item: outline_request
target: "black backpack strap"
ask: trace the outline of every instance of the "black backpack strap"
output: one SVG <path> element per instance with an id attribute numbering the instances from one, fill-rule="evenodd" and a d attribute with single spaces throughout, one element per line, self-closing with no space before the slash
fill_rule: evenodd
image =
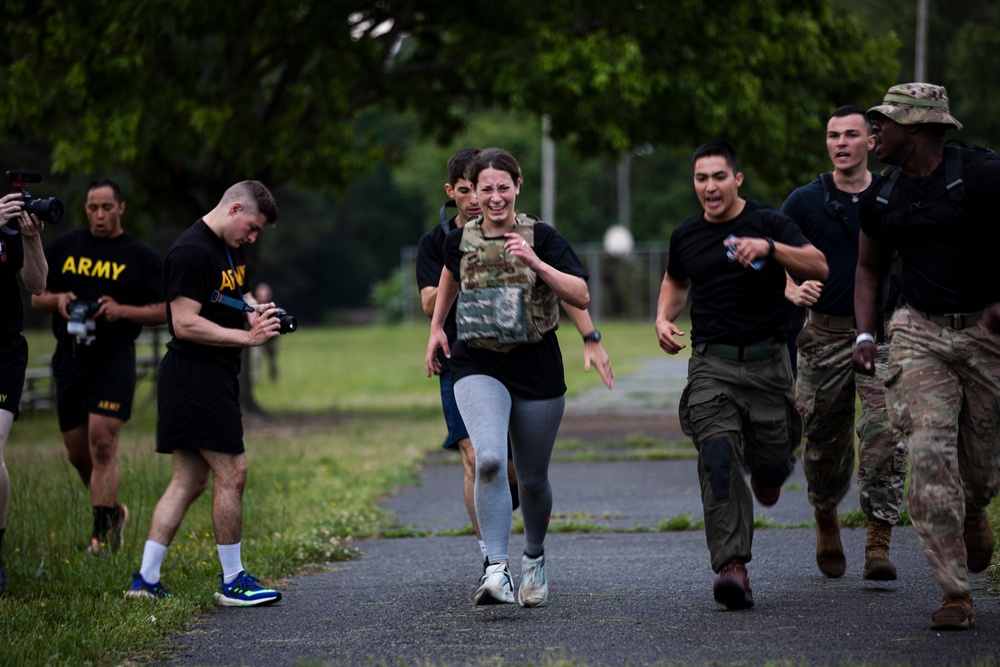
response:
<path id="1" fill-rule="evenodd" d="M 966 201 L 966 193 L 962 177 L 963 167 L 963 161 L 962 148 L 955 146 L 946 146 L 944 152 L 945 178 L 947 190 L 950 198 L 954 201 L 960 203 Z"/>
<path id="2" fill-rule="evenodd" d="M 898 168 L 893 170 L 885 180 L 876 197 L 876 210 L 880 212 L 887 206 L 893 190 L 899 178 L 900 172 Z"/>
<path id="3" fill-rule="evenodd" d="M 453 207 L 457 209 L 457 204 L 454 200 L 449 199 L 442 206 L 440 210 L 440 223 L 446 233 L 451 231 L 450 219 L 446 210 L 449 207 Z"/>
<path id="4" fill-rule="evenodd" d="M 832 172 L 825 172 L 820 175 L 820 179 L 824 190 L 824 207 L 831 216 L 846 224 L 847 218 L 845 208 L 843 204 L 840 200 L 839 192 L 835 184 L 832 176 Z"/>

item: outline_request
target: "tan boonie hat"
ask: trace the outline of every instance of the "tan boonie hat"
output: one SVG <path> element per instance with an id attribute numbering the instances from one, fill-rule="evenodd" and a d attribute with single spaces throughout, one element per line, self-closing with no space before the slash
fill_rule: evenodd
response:
<path id="1" fill-rule="evenodd" d="M 908 83 L 891 87 L 887 92 L 881 105 L 873 107 L 867 111 L 869 117 L 880 114 L 902 125 L 927 124 L 942 124 L 952 126 L 956 129 L 962 129 L 962 124 L 950 114 L 947 92 L 944 87 L 927 83 Z"/>

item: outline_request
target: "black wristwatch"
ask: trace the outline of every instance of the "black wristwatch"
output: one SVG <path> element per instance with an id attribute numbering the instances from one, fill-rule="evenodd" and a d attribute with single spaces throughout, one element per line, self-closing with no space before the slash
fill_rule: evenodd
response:
<path id="1" fill-rule="evenodd" d="M 768 258 L 772 258 L 775 253 L 775 243 L 771 237 L 764 237 L 767 242 L 769 246 L 767 256 Z"/>
<path id="2" fill-rule="evenodd" d="M 584 342 L 600 342 L 602 338 L 600 332 L 596 329 L 587 334 L 583 336 Z"/>

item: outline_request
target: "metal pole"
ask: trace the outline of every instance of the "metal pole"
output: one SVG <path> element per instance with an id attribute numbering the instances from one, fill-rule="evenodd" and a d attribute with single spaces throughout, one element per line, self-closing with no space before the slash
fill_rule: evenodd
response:
<path id="1" fill-rule="evenodd" d="M 555 145 L 550 135 L 551 129 L 550 117 L 546 114 L 542 116 L 542 177 L 541 200 L 541 217 L 543 221 L 554 227 L 556 226 L 555 215 Z"/>
<path id="2" fill-rule="evenodd" d="M 631 154 L 627 153 L 622 156 L 617 166 L 617 212 L 618 224 L 630 229 L 630 176 Z"/>
<path id="3" fill-rule="evenodd" d="M 915 52 L 914 79 L 918 82 L 926 82 L 926 60 L 927 30 L 928 0 L 918 0 L 917 9 L 917 18 Z"/>

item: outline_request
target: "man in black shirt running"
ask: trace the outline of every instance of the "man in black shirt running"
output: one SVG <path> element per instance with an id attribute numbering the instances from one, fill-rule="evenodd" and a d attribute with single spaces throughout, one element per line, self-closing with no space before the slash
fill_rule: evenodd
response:
<path id="1" fill-rule="evenodd" d="M 792 378 L 785 333 L 788 313 L 784 295 L 786 270 L 801 279 L 826 279 L 828 271 L 824 255 L 807 241 L 791 220 L 773 209 L 739 197 L 738 190 L 743 180 L 733 147 L 717 139 L 701 145 L 693 154 L 694 186 L 703 210 L 677 227 L 671 235 L 668 264 L 658 300 L 656 327 L 660 348 L 672 355 L 686 347 L 676 339 L 685 335 L 675 324 L 691 295 L 692 349 L 687 382 L 678 408 L 682 427 L 697 448 L 707 538 L 713 571 L 720 573 L 713 587 L 715 600 L 732 610 L 754 606 L 746 565 L 752 559 L 753 503 L 742 469 L 749 469 L 754 496 L 764 505 L 774 505 L 794 464 L 793 450 L 800 444 L 802 428 L 792 394 Z"/>

